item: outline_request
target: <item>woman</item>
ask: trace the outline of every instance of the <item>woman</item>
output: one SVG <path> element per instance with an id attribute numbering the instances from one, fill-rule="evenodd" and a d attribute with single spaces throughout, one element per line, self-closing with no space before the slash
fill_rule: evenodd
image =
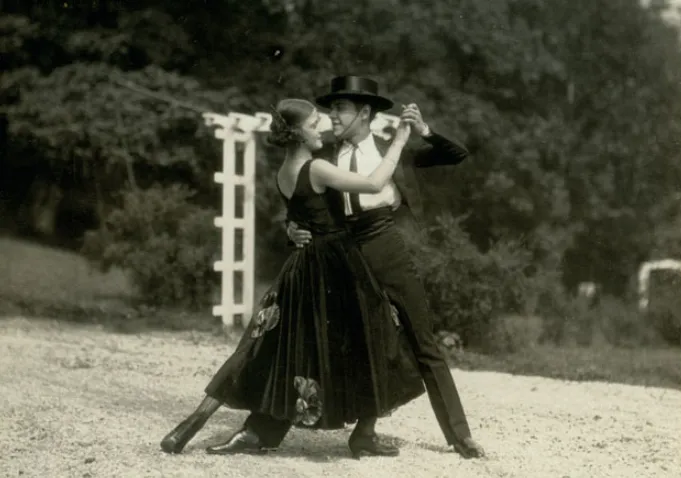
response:
<path id="1" fill-rule="evenodd" d="M 165 437 L 161 444 L 163 451 L 178 454 L 221 404 L 269 416 L 294 425 L 322 429 L 338 429 L 363 418 L 381 417 L 425 392 L 410 348 L 400 333 L 398 320 L 360 253 L 334 218 L 326 192 L 329 188 L 352 193 L 375 193 L 380 191 L 392 176 L 410 133 L 409 125 L 401 124 L 382 162 L 368 177 L 341 170 L 325 160 L 314 158 L 314 152 L 323 146 L 317 127 L 321 116 L 310 102 L 298 98 L 280 101 L 274 114 L 270 143 L 286 149 L 286 158 L 277 175 L 277 186 L 287 205 L 288 218 L 304 226 L 313 233 L 312 243 L 290 255 L 273 285 L 260 303 L 260 310 L 250 322 L 236 350 L 214 377 L 206 389 L 206 397 L 196 411 Z M 228 451 L 252 451 L 267 447 L 266 438 L 247 435 L 241 447 L 227 447 Z M 358 432 L 352 435 L 349 444 L 354 457 L 371 450 Z"/>

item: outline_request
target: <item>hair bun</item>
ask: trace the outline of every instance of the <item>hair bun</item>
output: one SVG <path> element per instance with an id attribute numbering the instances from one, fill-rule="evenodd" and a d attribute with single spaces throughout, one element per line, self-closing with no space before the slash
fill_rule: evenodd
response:
<path id="1" fill-rule="evenodd" d="M 267 139 L 269 143 L 275 146 L 280 147 L 286 147 L 292 143 L 296 138 L 295 134 L 288 126 L 273 122 L 272 124 L 271 131 Z"/>
<path id="2" fill-rule="evenodd" d="M 293 144 L 302 142 L 301 134 L 295 130 L 315 109 L 314 105 L 308 101 L 301 99 L 290 98 L 279 101 L 276 108 L 271 107 L 272 113 L 272 120 L 270 130 L 270 134 L 267 139 L 268 143 L 274 146 L 281 147 L 287 147 Z"/>
<path id="3" fill-rule="evenodd" d="M 287 123 L 276 110 L 272 117 L 272 121 L 270 129 L 270 134 L 268 137 L 268 142 L 273 145 L 279 147 L 286 147 L 296 139 L 296 135 Z"/>

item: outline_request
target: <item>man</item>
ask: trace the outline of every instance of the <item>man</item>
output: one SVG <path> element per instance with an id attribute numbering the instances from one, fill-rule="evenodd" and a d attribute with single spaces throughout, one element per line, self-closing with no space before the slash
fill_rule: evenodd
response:
<path id="1" fill-rule="evenodd" d="M 433 332 L 431 312 L 428 307 L 425 291 L 415 269 L 411 255 L 398 229 L 418 228 L 417 218 L 422 214 L 423 208 L 413 168 L 458 164 L 469 154 L 465 148 L 432 131 L 424 121 L 417 106 L 412 104 L 403 108 L 401 119 L 411 124 L 412 128 L 423 140 L 423 144 L 417 151 L 405 151 L 392 184 L 388 184 L 380 193 L 372 195 L 343 194 L 339 201 L 346 221 L 375 275 L 399 310 L 401 319 L 418 360 L 422 376 L 434 411 L 448 444 L 465 457 L 481 457 L 485 452 L 472 438 L 460 399 L 449 369 L 438 346 Z M 392 108 L 392 101 L 378 95 L 377 83 L 365 78 L 348 76 L 333 79 L 330 93 L 317 99 L 318 105 L 328 108 L 334 135 L 339 141 L 331 151 L 329 159 L 341 168 L 369 175 L 378 164 L 389 143 L 371 134 L 370 124 L 376 112 Z M 292 222 L 288 227 L 288 235 L 292 241 L 302 247 L 310 238 L 309 232 L 300 230 Z M 363 425 L 364 432 L 373 434 L 374 421 Z"/>

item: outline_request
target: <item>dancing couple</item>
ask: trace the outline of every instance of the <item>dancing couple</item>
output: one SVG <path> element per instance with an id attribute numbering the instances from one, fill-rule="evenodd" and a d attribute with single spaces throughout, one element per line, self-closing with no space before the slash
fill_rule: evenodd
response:
<path id="1" fill-rule="evenodd" d="M 333 141 L 324 142 L 318 128 L 321 117 L 314 104 L 302 99 L 283 99 L 274 110 L 269 142 L 285 149 L 287 157 L 275 177 L 279 191 L 287 206 L 287 234 L 297 248 L 291 253 L 271 288 L 263 297 L 238 346 L 208 384 L 201 405 L 162 440 L 161 447 L 166 453 L 179 453 L 221 405 L 251 411 L 242 427 L 225 442 L 206 448 L 209 454 L 258 453 L 277 448 L 292 426 L 322 429 L 339 429 L 356 422 L 348 443 L 352 456 L 398 456 L 399 449 L 381 440 L 375 430 L 376 421 L 427 391 L 436 418 L 448 444 L 465 458 L 483 457 L 484 451 L 472 438 L 463 407 L 448 366 L 436 342 L 426 293 L 399 227 L 415 223 L 422 207 L 413 168 L 460 164 L 468 154 L 465 148 L 429 129 L 416 105 L 403 106 L 399 125 L 391 143 L 371 134 L 370 124 L 377 113 L 392 108 L 394 102 L 378 94 L 378 84 L 372 80 L 354 75 L 333 78 L 330 92 L 316 100 L 318 106 L 328 109 L 333 128 Z M 419 148 L 405 148 L 412 132 L 423 138 Z"/>

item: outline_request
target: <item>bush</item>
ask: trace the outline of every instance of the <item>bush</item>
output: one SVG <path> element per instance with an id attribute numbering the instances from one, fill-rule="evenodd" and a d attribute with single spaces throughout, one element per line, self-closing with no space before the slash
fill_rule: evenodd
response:
<path id="1" fill-rule="evenodd" d="M 504 355 L 527 351 L 533 349 L 538 345 L 543 334 L 544 322 L 540 317 L 528 315 L 501 315 L 493 318 L 491 322 L 486 340 L 486 349 L 490 352 L 496 355 Z"/>
<path id="2" fill-rule="evenodd" d="M 455 219 L 449 216 L 441 216 L 436 219 L 436 225 L 423 233 L 411 237 L 418 268 L 429 296 L 429 301 L 435 317 L 437 329 L 458 332 L 466 346 L 486 347 L 493 318 L 503 313 L 525 314 L 532 299 L 534 279 L 527 272 L 527 266 L 530 262 L 530 254 L 514 241 L 499 242 L 487 253 L 480 252 L 460 226 L 464 218 Z"/>
<path id="3" fill-rule="evenodd" d="M 530 252 L 517 242 L 500 241 L 484 254 L 471 242 L 461 226 L 463 218 L 439 217 L 434 227 L 412 237 L 412 244 L 436 323 L 436 329 L 458 333 L 466 347 L 474 347 L 484 352 L 500 355 L 511 354 L 527 350 L 544 343 L 567 346 L 605 346 L 628 347 L 658 345 L 662 342 L 661 337 L 673 344 L 681 344 L 681 302 L 678 298 L 678 287 L 652 301 L 650 314 L 641 314 L 634 302 L 605 295 L 595 305 L 588 299 L 571 297 L 560 283 L 560 272 L 541 269 L 530 270 L 533 260 Z"/>
<path id="4" fill-rule="evenodd" d="M 134 285 L 144 301 L 155 306 L 186 306 L 194 308 L 204 307 L 211 302 L 211 297 L 220 283 L 219 277 L 213 270 L 213 262 L 219 257 L 220 241 L 219 231 L 213 226 L 213 218 L 217 215 L 215 211 L 196 206 L 190 202 L 193 192 L 182 186 L 159 187 L 154 186 L 146 190 L 128 191 L 122 194 L 122 206 L 110 213 L 99 229 L 86 233 L 83 253 L 103 271 L 115 266 L 129 272 Z"/>
<path id="5" fill-rule="evenodd" d="M 620 347 L 630 347 L 659 345 L 661 341 L 659 333 L 643 312 L 638 310 L 638 305 L 634 302 L 606 296 L 594 307 L 589 310 L 588 317 L 594 325 L 594 338 L 591 345 L 598 345 L 607 344 Z"/>
<path id="6" fill-rule="evenodd" d="M 604 296 L 593 306 L 586 298 L 571 298 L 564 294 L 554 296 L 554 306 L 551 312 L 544 310 L 545 322 L 543 339 L 556 345 L 573 346 L 601 346 L 605 345 L 623 347 L 659 345 L 661 341 L 660 334 L 653 323 L 644 314 L 639 311 L 636 303 L 626 300 L 610 296 Z"/>

